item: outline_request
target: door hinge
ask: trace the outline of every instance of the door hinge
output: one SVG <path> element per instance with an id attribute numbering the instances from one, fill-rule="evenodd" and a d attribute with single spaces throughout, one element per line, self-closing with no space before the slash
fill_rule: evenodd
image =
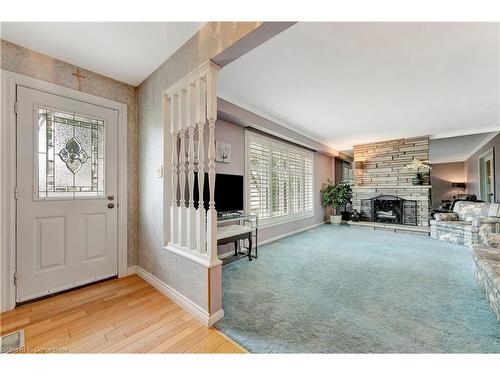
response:
<path id="1" fill-rule="evenodd" d="M 18 112 L 18 101 L 15 101 L 14 104 L 14 112 L 17 116 Z"/>
<path id="2" fill-rule="evenodd" d="M 16 186 L 14 189 L 14 199 L 17 200 L 18 200 L 19 196 L 18 188 Z"/>
<path id="3" fill-rule="evenodd" d="M 14 284 L 17 285 L 18 279 L 18 273 L 16 273 L 18 272 L 14 273 Z"/>

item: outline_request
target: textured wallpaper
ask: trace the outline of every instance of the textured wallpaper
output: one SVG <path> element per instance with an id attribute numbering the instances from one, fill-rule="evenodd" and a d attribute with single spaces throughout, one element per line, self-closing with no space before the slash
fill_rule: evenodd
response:
<path id="1" fill-rule="evenodd" d="M 76 78 L 72 75 L 78 67 L 85 78 L 81 80 L 81 91 L 126 104 L 128 109 L 128 230 L 128 265 L 135 265 L 137 260 L 138 226 L 137 217 L 138 197 L 137 162 L 138 158 L 137 151 L 137 106 L 136 89 L 132 86 L 47 56 L 6 41 L 1 40 L 1 69 L 28 76 L 72 89 L 78 89 Z"/>

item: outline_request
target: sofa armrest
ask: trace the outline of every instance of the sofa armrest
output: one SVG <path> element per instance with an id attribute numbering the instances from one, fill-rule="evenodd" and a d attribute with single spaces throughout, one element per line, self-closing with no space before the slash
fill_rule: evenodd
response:
<path id="1" fill-rule="evenodd" d="M 500 248 L 500 233 L 491 233 L 487 235 L 487 244 L 492 247 Z"/>
<path id="2" fill-rule="evenodd" d="M 479 222 L 478 230 L 480 243 L 487 244 L 494 247 L 498 247 L 497 243 L 493 244 L 491 240 L 491 236 L 496 242 L 499 237 L 495 235 L 500 233 L 500 218 L 496 217 L 485 217 L 477 220 L 478 224 Z"/>
<path id="3" fill-rule="evenodd" d="M 434 214 L 434 219 L 437 221 L 458 221 L 459 219 L 458 214 L 454 212 L 450 213 L 438 213 Z"/>
<path id="4" fill-rule="evenodd" d="M 490 217 L 484 217 L 480 219 L 480 224 L 496 224 L 500 223 L 500 217 L 488 216 Z"/>

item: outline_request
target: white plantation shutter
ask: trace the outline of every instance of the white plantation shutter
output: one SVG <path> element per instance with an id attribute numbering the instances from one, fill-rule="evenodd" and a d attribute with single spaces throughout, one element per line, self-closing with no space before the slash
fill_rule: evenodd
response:
<path id="1" fill-rule="evenodd" d="M 305 165 L 304 166 L 304 193 L 305 191 L 304 198 L 305 196 L 304 205 L 304 209 L 306 213 L 313 212 L 313 160 L 312 156 L 305 156 L 304 161 Z"/>
<path id="2" fill-rule="evenodd" d="M 304 156 L 298 153 L 293 152 L 289 152 L 289 187 L 290 205 L 289 210 L 290 214 L 297 214 L 302 212 L 304 199 L 303 183 L 304 177 L 303 179 Z"/>
<path id="3" fill-rule="evenodd" d="M 272 153 L 272 217 L 280 217 L 288 214 L 288 151 L 274 147 L 273 146 Z"/>
<path id="4" fill-rule="evenodd" d="M 257 214 L 264 223 L 283 222 L 297 218 L 313 215 L 313 154 L 306 150 L 259 135 L 247 131 L 247 150 L 246 154 L 247 160 L 247 206 L 251 213 Z"/>
<path id="5" fill-rule="evenodd" d="M 249 161 L 249 208 L 251 213 L 258 215 L 260 219 L 266 219 L 270 217 L 270 208 L 271 181 L 270 176 L 271 154 L 271 149 L 269 145 L 255 142 L 250 142 L 249 145 L 248 155 Z"/>

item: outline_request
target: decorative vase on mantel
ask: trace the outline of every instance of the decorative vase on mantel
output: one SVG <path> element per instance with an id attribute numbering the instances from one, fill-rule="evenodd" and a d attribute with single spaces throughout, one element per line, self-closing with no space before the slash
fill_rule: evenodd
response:
<path id="1" fill-rule="evenodd" d="M 423 173 L 422 176 L 423 185 L 430 185 L 430 174 L 429 172 L 427 173 Z"/>
<path id="2" fill-rule="evenodd" d="M 402 172 L 414 172 L 417 174 L 412 179 L 412 184 L 417 186 L 422 185 L 426 182 L 428 184 L 430 180 L 430 174 L 431 166 L 429 161 L 424 161 L 414 158 L 411 163 L 408 164 L 402 168 Z M 423 171 L 427 172 L 425 178 Z"/>

